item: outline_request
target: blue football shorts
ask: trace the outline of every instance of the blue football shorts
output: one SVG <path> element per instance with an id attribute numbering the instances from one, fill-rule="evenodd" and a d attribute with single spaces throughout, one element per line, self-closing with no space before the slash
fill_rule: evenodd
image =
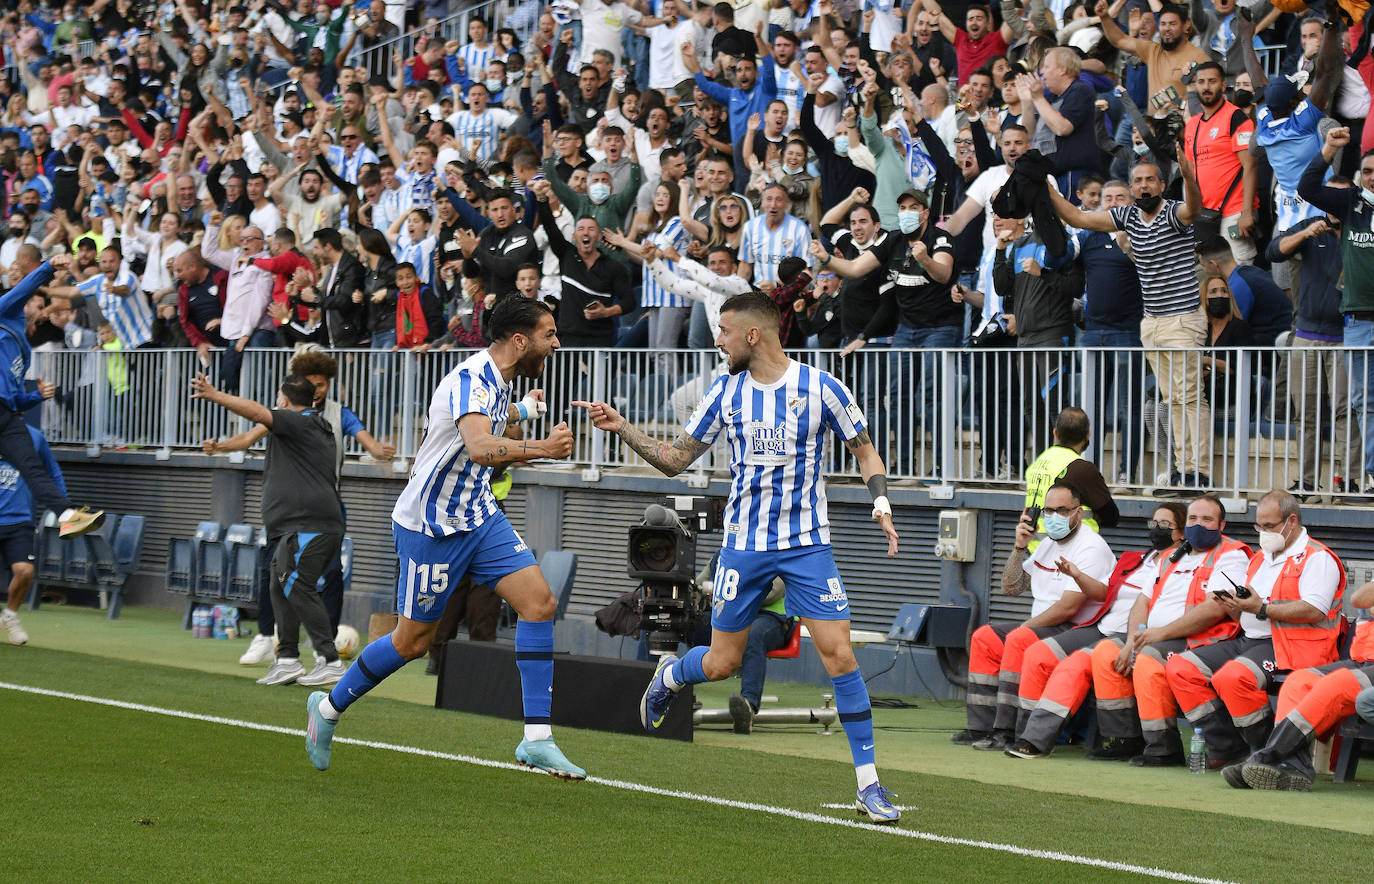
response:
<path id="1" fill-rule="evenodd" d="M 725 632 L 738 632 L 748 628 L 753 622 L 770 590 L 774 577 L 781 577 L 786 586 L 785 609 L 788 616 L 825 620 L 850 620 L 849 603 L 829 545 L 810 545 L 786 550 L 764 551 L 748 551 L 723 548 L 715 572 L 712 596 L 712 627 Z"/>
<path id="2" fill-rule="evenodd" d="M 477 584 L 495 587 L 502 578 L 537 563 L 535 558 L 502 513 L 498 511 L 473 530 L 436 538 L 393 523 L 394 542 L 399 561 L 397 592 L 397 609 L 402 616 L 420 622 L 434 622 L 439 620 L 453 591 L 464 576 L 471 577 Z"/>

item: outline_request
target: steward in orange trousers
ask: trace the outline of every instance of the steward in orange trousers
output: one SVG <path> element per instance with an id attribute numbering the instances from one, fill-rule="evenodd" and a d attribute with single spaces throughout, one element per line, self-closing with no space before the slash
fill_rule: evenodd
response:
<path id="1" fill-rule="evenodd" d="M 1243 788 L 1241 761 L 1267 742 L 1274 723 L 1267 692 L 1275 672 L 1316 667 L 1334 661 L 1338 655 L 1340 613 L 1346 579 L 1343 564 L 1326 546 L 1310 538 L 1302 524 L 1299 501 L 1285 490 L 1266 493 L 1258 505 L 1256 518 L 1261 550 L 1253 555 L 1248 567 L 1245 599 L 1228 590 L 1214 596 L 1241 632 L 1236 637 L 1185 652 L 1167 661 L 1166 676 L 1186 716 L 1205 735 L 1209 768 L 1222 768 L 1227 783 Z"/>
<path id="2" fill-rule="evenodd" d="M 1127 636 L 1119 649 L 1109 639 L 1094 647 L 1092 664 L 1101 736 L 1111 739 L 1144 737 L 1144 752 L 1129 759 L 1137 766 L 1172 766 L 1186 763 L 1176 722 L 1179 709 L 1166 678 L 1165 665 L 1171 656 L 1235 635 L 1236 627 L 1219 603 L 1211 598 L 1211 592 L 1244 581 L 1251 551 L 1248 546 L 1225 536 L 1224 508 L 1216 497 L 1204 494 L 1188 506 L 1183 543 L 1161 562 L 1150 596 L 1140 595 L 1129 619 Z M 1118 701 L 1133 694 L 1136 699 L 1138 722 L 1127 720 L 1126 705 Z"/>
<path id="3" fill-rule="evenodd" d="M 1002 590 L 1015 597 L 1029 588 L 1032 594 L 1031 618 L 1022 623 L 996 621 L 977 628 L 971 638 L 967 697 L 967 729 L 952 736 L 953 742 L 986 750 L 1003 750 L 1011 743 L 1021 709 L 1018 696 L 1024 651 L 1040 639 L 1059 634 L 1093 618 L 1102 605 L 1116 560 L 1106 542 L 1093 531 L 1082 528 L 1082 504 L 1075 488 L 1056 482 L 1046 494 L 1043 516 L 1047 537 L 1031 554 L 1026 548 L 1034 536 L 1032 523 L 1026 513 L 1018 524 L 1014 546 L 1004 568 Z"/>
<path id="4" fill-rule="evenodd" d="M 1266 744 L 1242 763 L 1241 772 L 1244 786 L 1266 790 L 1309 791 L 1315 775 L 1310 747 L 1314 739 L 1323 738 L 1344 718 L 1356 712 L 1356 697 L 1374 684 L 1374 620 L 1357 624 L 1350 660 L 1341 660 L 1319 667 L 1293 671 L 1280 689 L 1277 712 L 1279 719 Z M 1352 595 L 1351 604 L 1367 609 L 1374 608 L 1374 583 L 1367 583 Z"/>
<path id="5" fill-rule="evenodd" d="M 1049 755 L 1066 721 L 1078 710 L 1092 688 L 1092 650 L 1105 640 L 1114 655 L 1124 641 L 1131 610 L 1142 595 L 1148 598 L 1161 563 L 1182 540 L 1187 511 L 1181 501 L 1161 504 L 1148 524 L 1150 552 L 1127 552 L 1122 555 L 1108 583 L 1107 598 L 1096 620 L 1036 643 L 1025 653 L 1020 686 L 1021 709 L 1030 711 L 1014 745 L 1005 750 L 1009 756 L 1031 759 Z M 1114 750 L 1119 758 L 1141 753 L 1144 742 L 1137 736 L 1106 745 L 1096 755 L 1106 760 Z M 1134 695 L 1123 698 L 1098 700 L 1099 708 L 1129 704 L 1130 718 L 1134 721 Z"/>

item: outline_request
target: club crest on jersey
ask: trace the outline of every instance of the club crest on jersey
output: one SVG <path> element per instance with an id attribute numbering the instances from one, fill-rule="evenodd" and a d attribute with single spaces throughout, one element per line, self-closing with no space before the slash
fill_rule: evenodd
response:
<path id="1" fill-rule="evenodd" d="M 803 409 L 805 402 L 805 397 L 798 397 L 788 398 L 787 405 L 790 412 L 795 416 L 799 416 Z"/>

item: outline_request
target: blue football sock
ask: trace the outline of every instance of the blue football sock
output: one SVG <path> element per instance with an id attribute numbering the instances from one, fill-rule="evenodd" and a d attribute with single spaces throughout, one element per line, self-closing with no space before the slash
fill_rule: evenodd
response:
<path id="1" fill-rule="evenodd" d="M 857 669 L 850 673 L 832 678 L 838 717 L 847 736 L 856 769 L 875 765 L 874 743 L 874 733 L 869 695 L 859 669 Z"/>
<path id="2" fill-rule="evenodd" d="M 695 646 L 687 651 L 679 660 L 670 667 L 672 679 L 679 686 L 704 683 L 709 681 L 704 672 L 702 661 L 710 646 Z"/>
<path id="3" fill-rule="evenodd" d="M 406 661 L 395 649 L 391 635 L 388 634 L 367 645 L 342 678 L 330 691 L 329 702 L 340 713 L 387 677 L 405 665 Z"/>
<path id="4" fill-rule="evenodd" d="M 548 725 L 551 720 L 553 669 L 554 621 L 533 622 L 520 619 L 517 623 L 515 643 L 517 666 L 521 677 L 524 720 L 527 725 L 533 724 Z"/>

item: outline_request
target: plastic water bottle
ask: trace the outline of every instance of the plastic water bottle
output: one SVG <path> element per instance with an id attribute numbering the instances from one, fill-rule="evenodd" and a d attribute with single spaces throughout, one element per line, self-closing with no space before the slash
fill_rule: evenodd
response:
<path id="1" fill-rule="evenodd" d="M 1206 748 L 1203 735 L 1200 729 L 1195 728 L 1192 733 L 1188 756 L 1188 764 L 1191 773 L 1199 774 L 1206 772 Z"/>
<path id="2" fill-rule="evenodd" d="M 207 638 L 210 634 L 209 622 L 210 610 L 207 606 L 199 605 L 193 610 L 192 625 L 192 633 L 194 638 Z"/>

